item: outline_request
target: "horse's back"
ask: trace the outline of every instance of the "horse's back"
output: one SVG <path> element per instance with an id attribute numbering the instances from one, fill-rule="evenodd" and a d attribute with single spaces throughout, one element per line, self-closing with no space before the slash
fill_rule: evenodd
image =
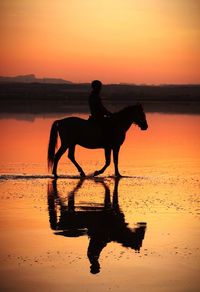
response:
<path id="1" fill-rule="evenodd" d="M 63 119 L 59 120 L 59 124 L 63 125 L 61 124 L 68 125 L 66 124 L 72 125 L 72 124 L 74 125 L 78 125 L 84 123 L 88 122 L 87 121 L 87 120 L 82 118 L 71 116 L 73 117 L 67 117 Z"/>
<path id="2" fill-rule="evenodd" d="M 69 117 L 59 120 L 58 125 L 59 123 L 59 130 L 61 131 L 65 130 L 64 131 L 68 130 L 66 131 L 76 131 L 80 129 L 86 125 L 87 124 L 87 120 L 77 117 Z"/>

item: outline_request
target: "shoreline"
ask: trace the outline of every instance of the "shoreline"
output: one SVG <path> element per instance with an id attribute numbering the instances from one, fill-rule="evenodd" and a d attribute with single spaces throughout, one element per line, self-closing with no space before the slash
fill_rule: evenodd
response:
<path id="1" fill-rule="evenodd" d="M 0 115 L 9 114 L 30 114 L 35 115 L 46 114 L 50 115 L 59 114 L 65 114 L 78 113 L 89 114 L 88 96 L 90 92 L 90 84 L 47 84 L 33 83 L 29 84 L 19 83 L 0 83 Z M 102 92 L 102 102 L 112 113 L 120 110 L 125 107 L 132 105 L 139 102 L 143 105 L 145 112 L 150 112 L 188 114 L 200 114 L 200 85 L 155 86 L 139 85 L 104 85 Z"/>

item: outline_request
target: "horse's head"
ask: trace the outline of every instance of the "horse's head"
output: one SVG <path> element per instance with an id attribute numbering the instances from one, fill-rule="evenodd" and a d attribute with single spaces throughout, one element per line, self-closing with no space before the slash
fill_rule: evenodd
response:
<path id="1" fill-rule="evenodd" d="M 138 125 L 139 126 L 141 130 L 147 130 L 148 126 L 146 119 L 146 116 L 143 110 L 143 108 L 141 104 L 138 104 L 134 106 L 134 123 Z"/>

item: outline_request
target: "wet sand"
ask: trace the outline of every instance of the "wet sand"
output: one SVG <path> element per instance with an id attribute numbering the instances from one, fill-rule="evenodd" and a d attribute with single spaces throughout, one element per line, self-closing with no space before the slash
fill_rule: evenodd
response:
<path id="1" fill-rule="evenodd" d="M 95 286 L 95 291 L 130 291 L 134 289 L 138 291 L 198 291 L 199 283 L 198 279 L 199 271 L 199 218 L 198 199 L 199 189 L 197 173 L 195 172 L 190 176 L 172 176 L 171 173 L 162 176 L 123 178 L 119 181 L 118 192 L 119 206 L 129 228 L 137 229 L 139 224 L 146 227 L 143 240 L 139 239 L 139 250 L 126 246 L 112 239 L 110 232 L 107 238 L 103 232 L 103 240 L 108 240 L 99 257 L 100 271 L 96 274 L 91 274 L 90 269 L 91 264 L 87 254 L 88 247 L 90 240 L 86 226 L 78 227 L 82 230 L 77 234 L 72 223 L 71 232 L 62 233 L 63 230 L 52 230 L 49 225 L 52 220 L 51 207 L 47 205 L 48 196 L 54 196 L 59 221 L 60 210 L 57 195 L 47 190 L 52 185 L 53 179 L 14 179 L 1 181 L 1 287 L 1 291 L 34 291 L 38 290 L 51 291 L 93 291 Z M 101 212 L 98 208 L 104 205 L 105 190 L 103 184 L 107 185 L 112 199 L 115 179 L 106 177 L 98 180 L 85 179 L 82 186 L 75 193 L 75 199 L 76 213 L 80 212 L 87 217 L 89 212 L 95 212 L 96 217 Z M 79 179 L 58 179 L 57 184 L 57 189 L 59 196 L 68 207 L 68 197 L 79 182 Z M 103 225 L 107 231 L 104 220 Z"/>
<path id="2" fill-rule="evenodd" d="M 17 126 L 13 131 L 22 127 L 23 131 L 18 133 L 19 143 L 25 143 L 19 133 L 27 133 L 31 130 L 33 140 L 28 142 L 39 141 L 42 146 L 21 150 L 17 148 L 15 153 L 6 158 L 6 148 L 1 145 L 3 154 L 1 163 L 0 186 L 0 203 L 1 276 L 0 291 L 148 291 L 152 292 L 169 291 L 199 291 L 200 286 L 199 281 L 200 260 L 199 247 L 200 238 L 199 225 L 199 163 L 198 154 L 199 138 L 195 135 L 198 117 L 185 119 L 178 117 L 180 124 L 175 123 L 173 130 L 166 132 L 164 115 L 149 117 L 153 128 L 149 136 L 133 128 L 129 134 L 120 159 L 120 170 L 125 177 L 118 181 L 112 176 L 113 170 L 112 165 L 102 177 L 94 179 L 90 177 L 80 181 L 73 166 L 63 158 L 58 172 L 63 176 L 56 181 L 46 174 L 42 158 L 46 147 L 46 140 L 37 139 L 38 134 L 34 127 L 35 123 Z M 78 155 L 89 175 L 102 164 L 99 152 L 89 153 L 80 150 Z M 165 131 L 165 135 L 161 137 L 158 128 L 158 123 Z M 40 130 L 46 132 L 45 122 L 39 121 L 41 126 Z M 7 143 L 7 151 L 12 152 L 12 145 Z M 13 139 L 15 133 L 10 133 Z M 9 140 L 9 134 L 5 139 Z M 173 145 L 169 141 L 174 141 Z"/>

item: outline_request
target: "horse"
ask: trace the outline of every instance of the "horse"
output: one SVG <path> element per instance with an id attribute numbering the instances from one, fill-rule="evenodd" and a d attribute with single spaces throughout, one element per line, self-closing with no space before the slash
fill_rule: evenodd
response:
<path id="1" fill-rule="evenodd" d="M 61 157 L 66 151 L 68 148 L 68 157 L 75 166 L 80 174 L 81 177 L 86 177 L 85 173 L 75 159 L 75 146 L 78 145 L 90 149 L 94 149 L 103 148 L 105 155 L 105 165 L 100 170 L 96 170 L 93 175 L 94 176 L 102 174 L 110 164 L 111 158 L 111 153 L 113 150 L 113 157 L 115 173 L 116 178 L 121 176 L 118 167 L 118 159 L 120 148 L 125 140 L 126 133 L 133 123 L 137 125 L 142 130 L 147 130 L 148 126 L 143 108 L 141 104 L 137 104 L 135 105 L 126 107 L 118 112 L 114 113 L 109 117 L 105 118 L 101 121 L 97 121 L 90 119 L 86 120 L 78 117 L 69 117 L 54 121 L 51 128 L 48 149 L 48 169 L 51 169 L 54 176 L 56 179 L 58 177 L 57 172 L 57 166 Z M 57 143 L 58 133 L 60 138 L 61 144 L 57 152 L 55 153 Z"/>

